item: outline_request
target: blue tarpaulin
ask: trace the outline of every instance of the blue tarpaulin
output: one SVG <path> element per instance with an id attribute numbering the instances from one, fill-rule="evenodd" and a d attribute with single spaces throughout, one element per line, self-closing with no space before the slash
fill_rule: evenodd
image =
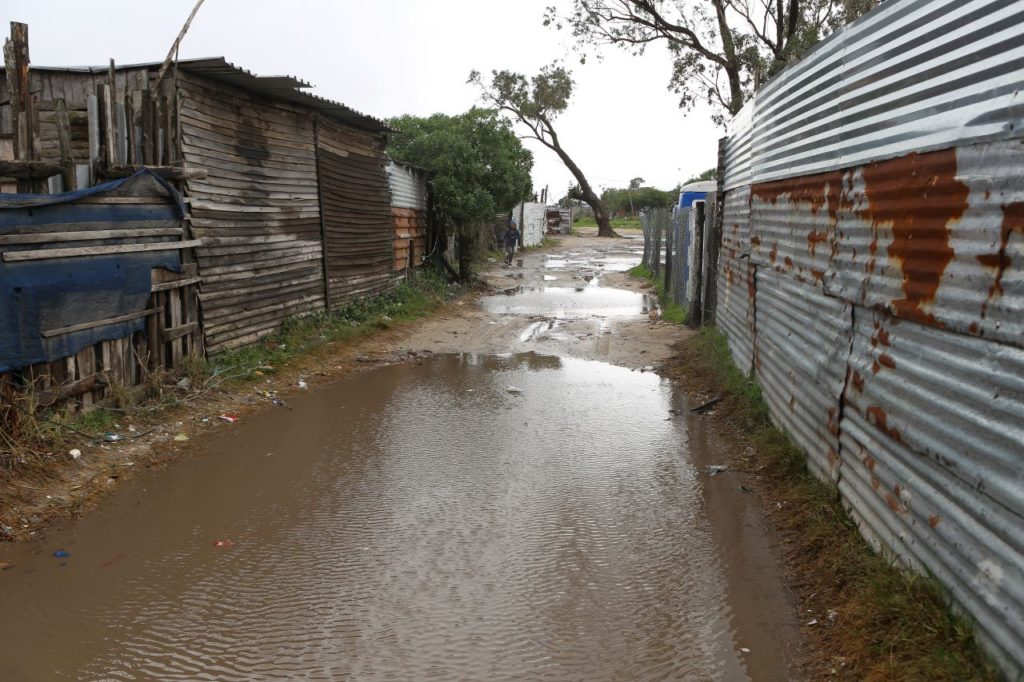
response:
<path id="1" fill-rule="evenodd" d="M 150 296 L 152 268 L 182 269 L 178 249 L 163 251 L 135 252 L 7 262 L 0 258 L 0 373 L 73 355 L 98 342 L 127 337 L 143 328 L 146 319 L 142 318 L 44 338 L 45 332 L 145 311 Z M 48 195 L 0 194 L 0 236 L 105 230 L 180 227 L 184 211 L 180 195 L 162 179 L 147 171 L 140 171 L 130 177 L 80 191 Z M 179 236 L 116 238 L 0 246 L 3 253 L 54 247 L 71 247 L 178 240 Z M 124 203 L 90 203 L 99 197 L 133 197 Z"/>

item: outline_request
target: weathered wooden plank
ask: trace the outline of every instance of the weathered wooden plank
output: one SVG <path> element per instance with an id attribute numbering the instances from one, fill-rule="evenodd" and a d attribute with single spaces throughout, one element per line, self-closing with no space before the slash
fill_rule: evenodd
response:
<path id="1" fill-rule="evenodd" d="M 194 247 L 202 245 L 202 240 L 195 239 L 191 240 L 141 244 L 124 244 L 104 246 L 96 246 L 4 252 L 1 256 L 5 262 L 9 262 L 98 255 L 179 249 Z"/>
<path id="2" fill-rule="evenodd" d="M 144 168 L 161 177 L 168 179 L 181 180 L 206 178 L 208 171 L 204 168 L 190 168 L 183 166 L 148 166 L 133 164 L 101 168 L 99 174 L 106 178 L 121 178 L 130 176 Z"/>
<path id="3" fill-rule="evenodd" d="M 44 338 L 50 338 L 76 332 L 113 324 L 129 321 L 157 313 L 161 310 L 158 308 L 150 308 L 145 310 L 137 312 L 100 320 L 68 326 L 41 332 L 40 335 Z"/>
<path id="4" fill-rule="evenodd" d="M 167 342 L 174 341 L 194 332 L 197 326 L 197 322 L 188 322 L 183 324 L 165 329 L 161 337 L 162 341 Z"/>
<path id="5" fill-rule="evenodd" d="M 151 292 L 166 291 L 172 289 L 181 288 L 199 283 L 203 280 L 200 276 L 190 278 L 167 282 L 159 284 L 153 284 L 151 287 Z"/>
<path id="6" fill-rule="evenodd" d="M 43 243 L 56 243 L 72 241 L 115 239 L 142 237 L 180 236 L 184 231 L 180 228 L 152 228 L 150 229 L 125 229 L 77 231 L 65 232 L 52 232 L 25 234 L 6 234 L 0 235 L 0 245 Z"/>
<path id="7" fill-rule="evenodd" d="M 46 161 L 28 160 L 0 160 L 0 176 L 26 180 L 46 178 L 62 174 L 62 168 L 60 164 Z"/>
<path id="8" fill-rule="evenodd" d="M 72 191 L 77 189 L 77 181 L 72 153 L 70 124 L 64 99 L 56 99 L 56 116 L 57 134 L 59 139 L 61 175 L 65 191 Z"/>

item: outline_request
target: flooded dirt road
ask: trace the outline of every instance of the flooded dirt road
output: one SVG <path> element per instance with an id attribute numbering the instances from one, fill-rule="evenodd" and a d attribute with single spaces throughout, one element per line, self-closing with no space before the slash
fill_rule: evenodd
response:
<path id="1" fill-rule="evenodd" d="M 37 542 L 1 547 L 0 559 L 14 566 L 0 575 L 0 679 L 326 679 L 791 680 L 795 630 L 773 547 L 753 500 L 728 473 L 710 477 L 706 467 L 720 461 L 714 438 L 667 382 L 654 373 L 586 357 L 619 352 L 615 332 L 643 333 L 652 302 L 639 291 L 607 291 L 591 264 L 547 265 L 545 254 L 528 254 L 522 267 L 491 276 L 520 281 L 523 288 L 486 299 L 446 331 L 462 331 L 462 352 L 429 353 L 345 378 L 291 400 L 291 409 L 267 410 L 244 422 L 212 429 L 191 457 L 163 471 L 144 473 L 123 487 L 98 510 Z M 435 339 L 446 327 L 435 320 L 411 340 L 449 352 L 460 340 Z M 553 272 L 574 284 L 544 292 L 543 275 Z M 572 346 L 577 353 L 543 351 Z"/>

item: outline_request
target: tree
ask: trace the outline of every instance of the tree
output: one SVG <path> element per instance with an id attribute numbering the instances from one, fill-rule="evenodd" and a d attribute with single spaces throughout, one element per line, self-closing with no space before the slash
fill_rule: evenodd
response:
<path id="1" fill-rule="evenodd" d="M 455 231 L 459 244 L 459 277 L 464 282 L 471 278 L 472 247 L 484 224 L 490 225 L 497 213 L 510 210 L 514 205 L 529 198 L 531 190 L 532 153 L 526 149 L 506 121 L 491 110 L 474 108 L 464 114 L 453 116 L 438 114 L 429 117 L 401 116 L 388 121 L 390 125 L 400 131 L 390 137 L 387 151 L 394 159 L 424 168 L 429 172 L 434 196 L 435 212 L 446 234 Z"/>
<path id="2" fill-rule="evenodd" d="M 717 180 L 717 167 L 712 167 L 697 175 L 692 177 L 683 184 L 687 185 L 695 182 L 704 181 Z"/>
<path id="3" fill-rule="evenodd" d="M 795 61 L 825 36 L 874 7 L 882 0 L 573 0 L 568 14 L 560 14 L 555 7 L 548 7 L 544 20 L 545 25 L 569 29 L 580 47 L 613 45 L 640 54 L 651 43 L 665 43 L 671 51 L 673 66 L 669 89 L 680 96 L 680 107 L 688 110 L 702 98 L 711 104 L 716 124 L 738 113 L 753 91 L 787 65 Z"/>
<path id="4" fill-rule="evenodd" d="M 628 188 L 631 190 L 638 190 L 643 184 L 645 180 L 641 177 L 636 177 L 630 180 Z"/>
<path id="5" fill-rule="evenodd" d="M 593 208 L 599 236 L 614 236 L 606 209 L 581 170 L 564 149 L 552 123 L 567 107 L 574 85 L 570 72 L 558 65 L 550 65 L 528 80 L 524 75 L 508 71 L 492 71 L 490 83 L 485 83 L 479 71 L 472 71 L 468 81 L 480 87 L 483 101 L 490 106 L 502 111 L 530 131 L 522 138 L 535 140 L 556 153 L 578 183 L 582 199 Z"/>

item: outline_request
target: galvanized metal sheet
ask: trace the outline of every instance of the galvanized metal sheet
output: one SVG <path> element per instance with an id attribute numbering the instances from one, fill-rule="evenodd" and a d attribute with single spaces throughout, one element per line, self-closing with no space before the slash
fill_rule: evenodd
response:
<path id="1" fill-rule="evenodd" d="M 724 189 L 729 190 L 752 183 L 753 130 L 756 95 L 747 104 L 732 120 L 729 125 L 729 136 L 725 144 Z"/>
<path id="2" fill-rule="evenodd" d="M 820 289 L 767 268 L 757 268 L 756 339 L 754 357 L 755 370 L 773 422 L 788 433 L 807 455 L 810 468 L 819 478 L 836 480 L 839 473 L 839 406 L 846 376 L 846 360 L 849 353 L 851 332 L 851 305 L 824 295 Z"/>
<path id="3" fill-rule="evenodd" d="M 522 232 L 523 246 L 534 246 L 542 243 L 546 232 L 546 204 L 535 202 L 526 202 L 516 207 L 513 213 L 519 221 L 519 228 Z"/>
<path id="4" fill-rule="evenodd" d="M 753 304 L 756 290 L 755 267 L 749 260 L 749 246 L 750 186 L 742 186 L 726 192 L 723 214 L 716 311 L 716 324 L 725 335 L 737 366 L 746 373 L 751 373 L 753 362 Z"/>
<path id="5" fill-rule="evenodd" d="M 397 208 L 407 208 L 425 211 L 427 207 L 426 173 L 418 169 L 391 161 L 387 166 L 388 180 L 391 193 L 391 206 Z"/>
<path id="6" fill-rule="evenodd" d="M 915 567 L 932 572 L 978 624 L 1012 680 L 1024 671 L 1024 447 L 1024 350 L 978 338 L 943 331 L 858 307 L 855 311 L 856 327 L 843 415 L 840 422 L 842 471 L 839 487 L 865 534 Z"/>
<path id="7" fill-rule="evenodd" d="M 728 158 L 727 186 L 810 174 L 907 154 L 1021 135 L 1024 103 L 1024 8 L 1018 0 L 888 0 L 851 26 L 838 33 L 762 89 L 736 118 Z M 753 125 L 748 162 L 746 130 Z"/>

